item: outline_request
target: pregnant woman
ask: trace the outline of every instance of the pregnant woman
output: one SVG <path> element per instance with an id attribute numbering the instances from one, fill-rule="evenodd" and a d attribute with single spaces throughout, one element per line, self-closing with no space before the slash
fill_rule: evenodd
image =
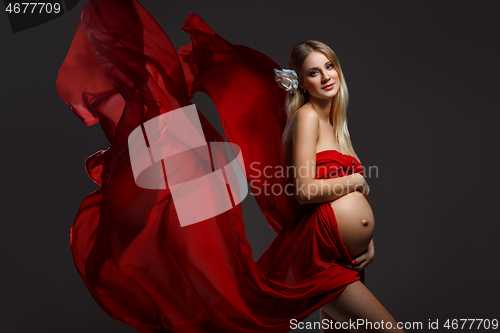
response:
<path id="1" fill-rule="evenodd" d="M 355 270 L 361 271 L 373 260 L 374 252 L 373 238 L 374 228 L 374 216 L 366 197 L 369 191 L 363 172 L 353 148 L 347 128 L 346 109 L 348 97 L 347 89 L 338 58 L 331 48 L 321 42 L 311 40 L 298 44 L 292 51 L 289 58 L 290 70 L 276 71 L 276 81 L 290 92 L 287 97 L 286 109 L 289 119 L 287 129 L 283 136 L 284 162 L 287 167 L 292 166 L 296 171 L 291 178 L 294 182 L 297 201 L 303 205 L 318 203 L 325 203 L 323 207 L 328 214 L 330 225 L 325 227 L 333 229 L 332 236 L 341 236 L 334 241 L 318 237 L 316 244 L 312 244 L 315 253 L 321 253 L 327 245 L 320 243 L 334 243 L 339 251 L 347 250 L 336 259 L 331 251 L 333 261 Z M 347 285 L 339 297 L 322 307 L 320 311 L 322 319 L 341 321 L 355 320 L 361 318 L 372 322 L 377 321 L 391 322 L 394 329 L 397 325 L 392 317 L 363 284 L 359 280 Z M 295 265 L 305 266 L 308 262 L 299 258 Z M 315 233 L 321 233 L 322 226 L 318 225 Z M 327 250 L 322 254 L 328 256 Z"/>
<path id="2" fill-rule="evenodd" d="M 86 126 L 100 124 L 110 146 L 91 155 L 85 160 L 85 171 L 100 188 L 83 198 L 70 232 L 70 245 L 76 269 L 96 303 L 110 316 L 144 333 L 173 332 L 253 332 L 286 333 L 319 308 L 324 319 L 340 321 L 361 319 L 395 324 L 394 320 L 360 281 L 364 267 L 373 259 L 373 215 L 365 197 L 368 193 L 361 166 L 355 155 L 344 127 L 347 92 L 338 61 L 331 50 L 319 43 L 300 44 L 292 53 L 290 67 L 298 73 L 297 78 L 288 77 L 293 89 L 286 91 L 276 84 L 273 69 L 280 72 L 278 64 L 265 55 L 245 46 L 232 44 L 218 35 L 197 15 L 190 13 L 181 28 L 190 35 L 191 42 L 176 50 L 168 37 L 147 11 L 135 0 L 90 0 L 84 6 L 80 25 L 58 74 L 57 91 L 62 99 Z M 229 141 L 240 147 L 247 179 L 253 195 L 270 227 L 278 234 L 257 262 L 244 232 L 254 221 L 250 218 L 244 221 L 241 205 L 237 204 L 213 217 L 187 226 L 181 225 L 172 194 L 177 186 L 168 187 L 170 174 L 159 172 L 159 186 L 152 189 L 140 187 L 135 181 L 128 144 L 131 133 L 138 128 L 146 134 L 146 122 L 190 104 L 196 92 L 205 92 L 214 102 L 226 135 L 225 139 L 199 111 L 188 119 L 201 126 L 189 134 L 210 142 Z M 161 148 L 184 150 L 183 159 L 157 161 L 148 153 L 140 162 L 159 171 L 167 162 L 186 182 L 221 170 L 208 156 L 179 139 L 162 142 Z M 162 134 L 175 129 L 176 124 L 168 121 L 159 128 Z M 282 170 L 293 166 L 298 174 L 268 173 L 273 169 Z M 206 202 L 192 201 L 192 210 L 201 210 Z M 228 194 L 239 190 L 233 184 L 226 189 Z M 153 136 L 148 136 L 147 144 L 154 144 Z M 211 201 L 223 199 L 212 195 Z"/>

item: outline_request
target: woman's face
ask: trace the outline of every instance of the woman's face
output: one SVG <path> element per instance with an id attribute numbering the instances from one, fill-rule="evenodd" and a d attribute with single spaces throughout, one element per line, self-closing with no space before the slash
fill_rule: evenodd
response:
<path id="1" fill-rule="evenodd" d="M 333 63 L 321 52 L 317 51 L 313 51 L 305 59 L 301 70 L 302 72 L 302 81 L 299 85 L 302 89 L 306 89 L 309 96 L 311 96 L 322 99 L 333 98 L 338 93 L 340 86 L 340 81 L 338 73 L 335 69 Z"/>

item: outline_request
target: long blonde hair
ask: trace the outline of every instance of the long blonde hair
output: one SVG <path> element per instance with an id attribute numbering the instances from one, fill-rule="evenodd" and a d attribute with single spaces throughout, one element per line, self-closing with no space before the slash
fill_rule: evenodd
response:
<path id="1" fill-rule="evenodd" d="M 296 45 L 292 50 L 289 57 L 289 68 L 294 70 L 297 74 L 300 83 L 302 79 L 302 74 L 301 69 L 306 57 L 311 53 L 315 51 L 322 52 L 333 64 L 339 76 L 340 82 L 340 87 L 338 92 L 333 99 L 332 107 L 330 111 L 330 121 L 334 128 L 336 136 L 340 146 L 341 152 L 345 152 L 359 160 L 353 148 L 348 129 L 346 112 L 348 104 L 348 91 L 343 73 L 338 58 L 333 50 L 328 46 L 320 41 L 312 40 L 307 40 Z M 292 115 L 308 101 L 308 95 L 299 88 L 294 94 L 288 93 L 285 102 L 285 111 L 287 115 L 287 124 L 283 136 L 283 143 L 285 133 L 288 128 Z"/>

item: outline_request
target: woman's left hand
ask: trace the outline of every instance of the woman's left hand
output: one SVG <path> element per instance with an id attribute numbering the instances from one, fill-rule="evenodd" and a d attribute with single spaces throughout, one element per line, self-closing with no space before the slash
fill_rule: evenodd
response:
<path id="1" fill-rule="evenodd" d="M 353 263 L 352 264 L 342 263 L 339 261 L 343 266 L 353 270 L 360 271 L 367 267 L 374 259 L 375 252 L 374 248 L 373 237 L 369 244 L 367 250 L 362 254 L 356 258 L 353 259 Z"/>

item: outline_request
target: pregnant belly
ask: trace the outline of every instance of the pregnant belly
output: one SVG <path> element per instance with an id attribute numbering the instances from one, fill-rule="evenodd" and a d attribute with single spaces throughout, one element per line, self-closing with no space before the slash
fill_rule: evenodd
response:
<path id="1" fill-rule="evenodd" d="M 362 193 L 358 191 L 354 191 L 338 199 L 331 202 L 332 207 L 336 218 L 340 236 L 345 246 L 352 258 L 356 257 L 363 253 L 367 248 L 373 236 L 375 223 L 373 213 L 368 202 Z"/>

